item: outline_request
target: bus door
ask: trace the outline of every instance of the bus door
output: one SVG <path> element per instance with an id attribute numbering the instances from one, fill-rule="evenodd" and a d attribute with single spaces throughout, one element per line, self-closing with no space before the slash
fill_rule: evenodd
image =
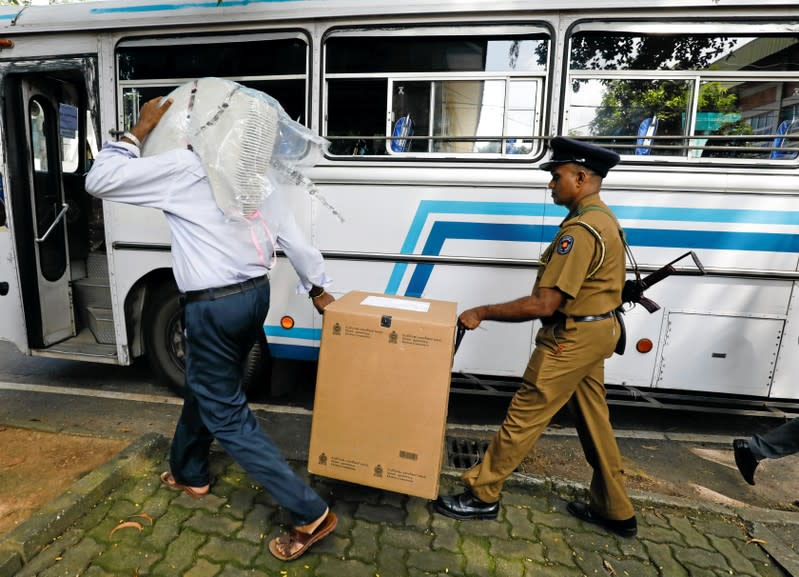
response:
<path id="1" fill-rule="evenodd" d="M 46 347 L 76 335 L 76 324 L 70 284 L 70 266 L 67 219 L 70 207 L 65 198 L 62 165 L 65 137 L 77 133 L 78 107 L 80 89 L 77 84 L 53 72 L 23 73 L 9 73 L 3 78 L 4 112 L 9 168 L 8 188 L 5 192 L 6 199 L 11 202 L 18 271 L 29 346 L 33 348 Z"/>
<path id="2" fill-rule="evenodd" d="M 0 176 L 0 320 L 0 339 L 12 342 L 23 352 L 28 352 L 28 347 L 19 281 L 15 263 L 14 249 L 12 236 L 8 221 L 11 217 L 5 194 L 5 170 Z"/>

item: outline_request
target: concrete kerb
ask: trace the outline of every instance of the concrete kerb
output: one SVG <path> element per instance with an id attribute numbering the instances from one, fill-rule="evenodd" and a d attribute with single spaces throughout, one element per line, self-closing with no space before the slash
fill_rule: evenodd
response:
<path id="1" fill-rule="evenodd" d="M 62 534 L 82 516 L 86 514 L 106 496 L 129 477 L 134 470 L 156 455 L 160 456 L 168 447 L 168 441 L 162 434 L 150 433 L 143 436 L 123 450 L 114 458 L 74 483 L 66 492 L 40 509 L 27 520 L 0 539 L 0 577 L 11 577 L 53 540 Z"/>

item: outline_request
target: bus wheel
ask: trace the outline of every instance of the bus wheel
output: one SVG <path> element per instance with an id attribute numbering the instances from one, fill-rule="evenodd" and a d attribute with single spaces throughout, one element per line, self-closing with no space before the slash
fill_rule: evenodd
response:
<path id="1" fill-rule="evenodd" d="M 185 353 L 181 309 L 177 287 L 172 283 L 166 283 L 153 292 L 144 315 L 144 327 L 148 362 L 155 375 L 182 397 L 184 385 Z"/>
<path id="2" fill-rule="evenodd" d="M 184 389 L 185 353 L 182 319 L 178 288 L 171 282 L 154 291 L 144 318 L 146 336 L 148 361 L 157 378 L 168 385 L 178 395 L 183 396 Z M 245 393 L 256 389 L 269 378 L 269 351 L 263 331 L 242 364 L 242 388 Z"/>

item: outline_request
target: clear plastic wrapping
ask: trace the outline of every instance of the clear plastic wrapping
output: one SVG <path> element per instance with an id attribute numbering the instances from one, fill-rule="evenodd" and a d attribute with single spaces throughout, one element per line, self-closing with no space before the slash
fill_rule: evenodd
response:
<path id="1" fill-rule="evenodd" d="M 218 206 L 229 218 L 249 220 L 257 216 L 266 199 L 276 191 L 290 194 L 291 188 L 299 188 L 321 201 L 339 220 L 343 220 L 336 210 L 326 202 L 306 173 L 323 155 L 330 143 L 289 117 L 277 101 L 264 93 L 221 78 L 203 78 L 178 87 L 165 98 L 173 99 L 173 104 L 143 143 L 142 156 L 148 156 L 179 148 L 191 147 L 202 161 Z"/>

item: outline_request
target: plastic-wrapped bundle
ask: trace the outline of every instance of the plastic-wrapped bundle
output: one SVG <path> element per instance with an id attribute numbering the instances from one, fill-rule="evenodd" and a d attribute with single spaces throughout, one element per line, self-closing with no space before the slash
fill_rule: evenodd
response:
<path id="1" fill-rule="evenodd" d="M 166 97 L 173 99 L 173 104 L 143 144 L 142 156 L 147 156 L 179 148 L 191 147 L 201 158 L 218 206 L 230 218 L 251 220 L 266 199 L 276 190 L 296 186 L 315 196 L 340 219 L 340 215 L 321 198 L 313 182 L 305 176 L 304 169 L 313 166 L 330 143 L 300 124 L 290 119 L 277 101 L 266 94 L 220 78 L 203 78 L 178 87 Z"/>

